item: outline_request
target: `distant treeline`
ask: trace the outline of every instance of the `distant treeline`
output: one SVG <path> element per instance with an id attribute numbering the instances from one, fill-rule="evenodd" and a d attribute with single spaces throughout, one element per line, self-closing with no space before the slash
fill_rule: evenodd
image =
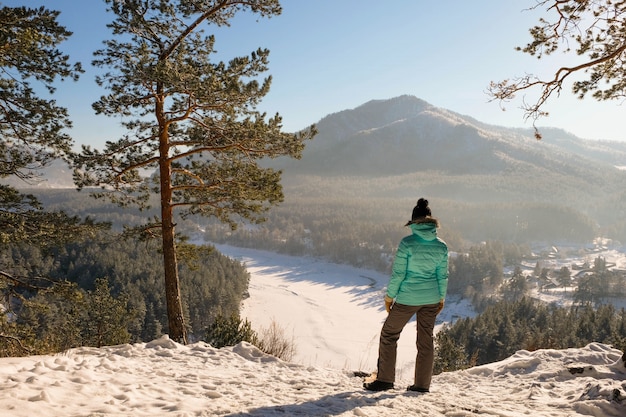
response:
<path id="1" fill-rule="evenodd" d="M 495 240 L 520 244 L 536 242 L 576 242 L 585 243 L 598 236 L 626 242 L 626 192 L 618 191 L 600 198 L 581 201 L 585 197 L 569 184 L 556 184 L 552 178 L 543 180 L 549 184 L 538 185 L 538 176 L 529 174 L 534 180 L 519 184 L 516 195 L 496 177 L 470 176 L 451 177 L 430 172 L 413 176 L 392 177 L 384 179 L 299 177 L 285 180 L 285 201 L 267 212 L 267 222 L 247 227 L 244 222 L 234 231 L 210 219 L 196 218 L 178 219 L 178 230 L 185 234 L 198 234 L 198 226 L 207 231 L 207 239 L 252 247 L 261 247 L 285 253 L 323 256 L 335 261 L 347 262 L 380 269 L 379 253 L 386 257 L 408 230 L 404 226 L 418 197 L 424 196 L 429 199 L 433 213 L 441 222 L 440 235 L 453 250 L 460 251 L 473 243 Z M 118 207 L 105 201 L 90 198 L 85 190 L 79 193 L 73 190 L 28 190 L 35 194 L 49 210 L 63 210 L 70 215 L 91 216 L 97 220 L 111 222 L 115 230 L 121 230 L 124 225 L 140 224 L 158 213 L 153 210 L 143 211 Z M 548 193 L 549 188 L 554 190 L 554 198 L 538 195 Z M 533 184 L 537 187 L 535 193 L 530 191 Z M 529 194 L 521 193 L 528 187 Z"/>
<path id="2" fill-rule="evenodd" d="M 401 237 L 411 232 L 404 225 L 409 219 L 414 202 L 405 200 L 402 205 L 396 202 L 355 200 L 349 205 L 322 199 L 303 198 L 291 199 L 270 212 L 265 223 L 231 230 L 220 224 L 206 222 L 202 223 L 205 240 L 240 246 L 265 249 L 293 255 L 309 255 L 322 257 L 329 260 L 386 272 Z M 514 245 L 528 247 L 531 242 L 575 242 L 586 243 L 597 237 L 598 229 L 589 218 L 578 212 L 568 208 L 527 203 L 505 205 L 497 203 L 478 206 L 467 206 L 436 200 L 431 204 L 434 214 L 442 224 L 438 234 L 448 245 L 451 251 L 464 251 L 481 241 L 499 241 Z"/>
<path id="3" fill-rule="evenodd" d="M 269 211 L 263 224 L 243 224 L 235 230 L 211 219 L 199 218 L 180 219 L 178 229 L 181 233 L 210 242 L 231 244 L 237 246 L 263 249 L 298 256 L 315 256 L 339 263 L 388 272 L 399 241 L 410 230 L 404 226 L 415 202 L 407 198 L 401 200 L 359 197 L 360 191 L 352 188 L 346 189 L 342 199 L 326 195 L 327 190 L 333 190 L 344 183 L 338 180 L 325 188 L 313 180 L 304 187 L 288 186 L 288 197 L 285 202 Z M 447 242 L 451 252 L 469 255 L 451 262 L 450 290 L 467 296 L 468 287 L 474 294 L 488 292 L 502 283 L 504 266 L 515 267 L 531 255 L 530 242 L 574 242 L 587 243 L 599 234 L 598 226 L 581 211 L 563 206 L 524 202 L 514 204 L 490 203 L 474 204 L 434 199 L 431 203 L 433 214 L 442 224 L 438 235 Z M 70 190 L 48 190 L 39 196 L 49 209 L 66 210 L 70 215 L 92 216 L 101 221 L 110 221 L 118 231 L 125 224 L 141 224 L 154 213 L 125 210 Z"/>

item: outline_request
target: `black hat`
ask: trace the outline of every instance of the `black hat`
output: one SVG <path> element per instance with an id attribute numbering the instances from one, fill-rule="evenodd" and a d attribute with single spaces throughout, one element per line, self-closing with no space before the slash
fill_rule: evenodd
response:
<path id="1" fill-rule="evenodd" d="M 432 213 L 428 205 L 429 205 L 428 200 L 424 199 L 425 198 L 421 198 L 417 201 L 417 205 L 413 208 L 411 220 L 406 224 L 408 225 L 415 222 L 415 220 L 426 217 L 430 217 Z"/>

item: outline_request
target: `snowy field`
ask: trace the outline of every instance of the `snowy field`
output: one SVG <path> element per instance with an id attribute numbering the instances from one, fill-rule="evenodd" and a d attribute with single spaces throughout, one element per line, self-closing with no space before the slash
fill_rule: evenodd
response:
<path id="1" fill-rule="evenodd" d="M 434 376 L 430 394 L 422 394 L 404 391 L 411 382 L 415 351 L 415 323 L 407 326 L 400 341 L 396 390 L 374 393 L 362 389 L 363 378 L 353 376 L 355 370 L 370 371 L 375 369 L 378 334 L 385 316 L 381 300 L 388 277 L 371 271 L 331 264 L 310 258 L 299 258 L 246 249 L 218 246 L 223 253 L 245 262 L 251 274 L 250 297 L 244 304 L 243 313 L 257 329 L 276 321 L 296 343 L 296 356 L 288 363 L 263 354 L 246 342 L 231 348 L 216 349 L 202 342 L 185 346 L 174 343 L 166 337 L 147 343 L 99 348 L 77 348 L 55 355 L 0 359 L 0 417 L 60 416 L 185 416 L 357 416 L 361 417 L 406 416 L 452 417 L 481 416 L 521 417 L 532 416 L 568 417 L 573 416 L 626 416 L 626 369 L 621 352 L 606 345 L 594 343 L 577 349 L 558 350 L 520 351 L 504 361 Z M 448 300 L 440 321 L 473 314 L 466 304 Z"/>
<path id="2" fill-rule="evenodd" d="M 244 263 L 251 275 L 251 281 L 249 286 L 250 298 L 244 301 L 241 316 L 249 319 L 255 329 L 267 328 L 273 320 L 283 328 L 287 337 L 295 339 L 296 353 L 292 361 L 304 365 L 331 367 L 353 371 L 373 371 L 376 367 L 379 334 L 386 315 L 383 299 L 389 277 L 375 271 L 360 269 L 345 265 L 332 264 L 309 257 L 294 257 L 256 250 L 217 245 L 219 251 Z M 398 354 L 398 377 L 412 377 L 416 352 L 415 342 L 416 328 L 414 318 L 406 327 L 399 341 Z M 474 312 L 467 301 L 448 297 L 446 307 L 438 318 L 438 326 L 457 317 L 473 316 Z"/>

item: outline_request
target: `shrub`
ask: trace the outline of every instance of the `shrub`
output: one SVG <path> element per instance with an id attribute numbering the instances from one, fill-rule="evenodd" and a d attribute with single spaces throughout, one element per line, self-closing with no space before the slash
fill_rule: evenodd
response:
<path id="1" fill-rule="evenodd" d="M 262 328 L 259 334 L 252 329 L 251 324 L 247 319 L 242 320 L 238 315 L 235 314 L 227 318 L 221 315 L 216 317 L 215 321 L 207 328 L 204 341 L 216 348 L 221 348 L 227 346 L 233 346 L 243 341 L 253 344 L 263 352 L 276 357 L 285 361 L 291 361 L 296 351 L 293 335 L 289 340 L 285 335 L 284 329 L 274 321 L 266 328 Z"/>
<path id="2" fill-rule="evenodd" d="M 436 336 L 436 347 L 433 373 L 438 374 L 444 372 L 452 371 L 469 368 L 473 366 L 465 351 L 464 347 L 459 344 L 445 331 L 441 331 Z"/>
<path id="3" fill-rule="evenodd" d="M 268 354 L 272 355 L 285 361 L 291 361 L 296 351 L 295 341 L 293 335 L 290 340 L 285 336 L 285 332 L 283 328 L 279 326 L 277 322 L 274 319 L 269 326 L 260 330 L 259 339 L 257 342 L 257 347 L 262 351 Z"/>
<path id="4" fill-rule="evenodd" d="M 243 320 L 235 313 L 229 317 L 218 315 L 215 320 L 207 329 L 205 336 L 205 342 L 216 348 L 221 348 L 227 346 L 233 346 L 243 341 L 256 345 L 258 339 L 256 333 L 252 328 L 250 323 L 247 319 Z"/>

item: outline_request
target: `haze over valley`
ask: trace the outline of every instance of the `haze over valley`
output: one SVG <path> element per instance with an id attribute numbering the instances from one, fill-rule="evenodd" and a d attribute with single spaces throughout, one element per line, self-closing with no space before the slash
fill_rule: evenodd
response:
<path id="1" fill-rule="evenodd" d="M 442 232 L 470 241 L 501 239 L 520 242 L 543 241 L 570 241 L 587 242 L 599 235 L 626 242 L 626 193 L 623 189 L 626 161 L 626 143 L 580 139 L 560 128 L 541 128 L 542 140 L 537 140 L 533 129 L 514 129 L 496 126 L 434 106 L 416 97 L 407 95 L 385 100 L 372 100 L 356 108 L 328 115 L 315 123 L 319 133 L 306 147 L 301 160 L 273 160 L 265 162 L 283 170 L 285 202 L 271 211 L 280 218 L 313 209 L 322 214 L 327 208 L 338 214 L 345 211 L 370 222 L 402 224 L 418 197 L 428 197 L 436 214 L 442 221 Z M 72 186 L 69 169 L 57 164 L 46 172 L 38 190 L 48 187 Z M 63 208 L 62 201 L 55 200 L 54 208 Z M 26 185 L 13 182 L 22 188 Z"/>

